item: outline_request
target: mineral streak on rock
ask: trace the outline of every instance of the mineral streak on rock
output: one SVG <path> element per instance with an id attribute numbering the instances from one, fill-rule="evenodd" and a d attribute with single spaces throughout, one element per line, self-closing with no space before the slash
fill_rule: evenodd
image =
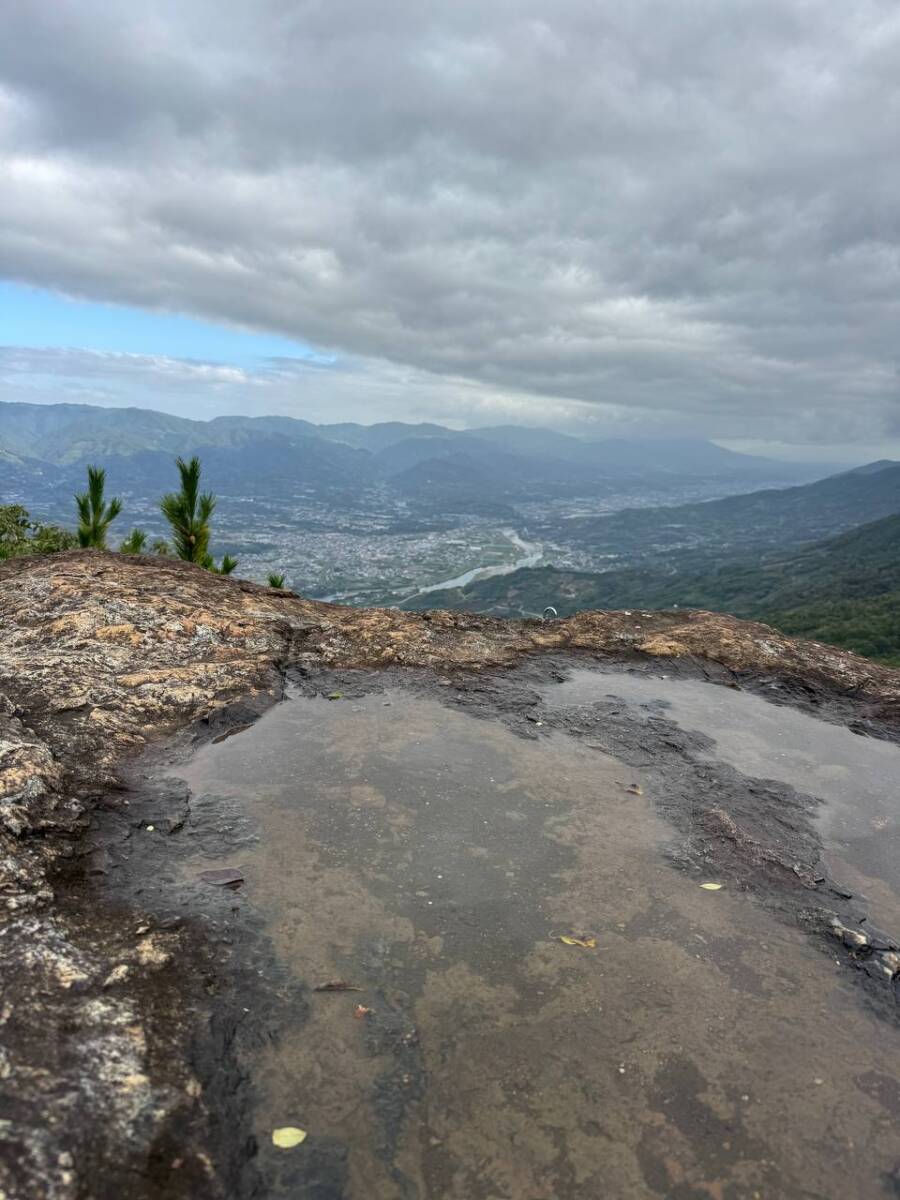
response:
<path id="1" fill-rule="evenodd" d="M 312 601 L 166 559 L 77 551 L 54 556 L 14 559 L 0 565 L 0 970 L 5 985 L 0 1007 L 0 1099 L 11 1116 L 0 1123 L 0 1195 L 54 1198 L 122 1194 L 138 1196 L 216 1195 L 210 1165 L 199 1149 L 185 1156 L 163 1155 L 159 1140 L 176 1113 L 184 1129 L 203 1118 L 203 1096 L 178 1052 L 162 1054 L 159 1030 L 149 1038 L 146 996 L 178 952 L 180 934 L 140 936 L 69 910 L 65 900 L 65 867 L 98 799 L 115 795 L 120 767 L 149 743 L 249 696 L 262 704 L 280 695 L 283 668 L 408 666 L 455 674 L 503 668 L 536 651 L 683 657 L 855 698 L 858 714 L 892 722 L 900 715 L 900 674 L 833 648 L 791 640 L 764 626 L 705 612 L 585 612 L 562 621 L 505 621 L 463 613 L 355 609 Z M 179 1025 L 178 990 L 164 1000 L 168 1022 Z M 893 976 L 896 956 L 882 954 L 877 962 L 884 976 Z M 96 1130 L 92 1146 L 84 1146 L 83 1129 Z M 84 1182 L 100 1170 L 104 1188 Z"/>

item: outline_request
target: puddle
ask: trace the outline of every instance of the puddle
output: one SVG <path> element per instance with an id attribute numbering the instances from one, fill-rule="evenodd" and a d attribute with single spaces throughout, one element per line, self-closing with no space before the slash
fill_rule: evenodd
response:
<path id="1" fill-rule="evenodd" d="M 673 832 L 644 799 L 625 790 L 640 774 L 562 734 L 534 741 L 411 693 L 395 690 L 356 700 L 289 699 L 241 735 L 205 748 L 180 772 L 197 798 L 210 793 L 232 801 L 255 822 L 258 843 L 225 862 L 197 856 L 188 870 L 239 866 L 247 881 L 238 895 L 262 917 L 281 963 L 309 988 L 309 1018 L 295 1028 L 279 1028 L 248 1064 L 259 1093 L 257 1136 L 267 1195 L 368 1200 L 562 1200 L 594 1196 L 702 1198 L 878 1196 L 900 1153 L 900 1048 L 892 1031 L 861 1004 L 849 974 L 744 895 L 707 891 L 668 864 L 660 851 Z M 271 1129 L 285 1124 L 308 1130 L 307 1141 L 289 1152 L 271 1146 Z M 562 944 L 562 933 L 592 934 L 596 950 Z M 333 979 L 348 981 L 361 991 L 320 993 L 311 989 Z"/>
<path id="2" fill-rule="evenodd" d="M 880 923 L 900 926 L 900 747 L 822 721 L 791 708 L 774 705 L 756 695 L 699 681 L 633 674 L 609 674 L 579 668 L 564 683 L 547 688 L 544 698 L 552 706 L 582 705 L 614 697 L 642 705 L 665 703 L 658 711 L 687 731 L 698 730 L 716 741 L 715 756 L 750 777 L 777 780 L 822 800 L 815 821 L 826 849 L 825 861 L 832 875 L 855 892 L 864 892 L 871 902 L 873 915 Z"/>

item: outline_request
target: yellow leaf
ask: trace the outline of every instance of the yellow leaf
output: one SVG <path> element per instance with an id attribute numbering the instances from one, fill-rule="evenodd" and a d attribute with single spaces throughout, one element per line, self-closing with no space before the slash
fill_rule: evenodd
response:
<path id="1" fill-rule="evenodd" d="M 593 949 L 598 945 L 595 937 L 591 936 L 581 938 L 570 935 L 560 935 L 559 940 L 567 945 Z"/>
<path id="2" fill-rule="evenodd" d="M 711 882 L 707 882 L 700 885 L 704 890 L 715 891 L 720 890 L 724 885 L 720 883 Z"/>
<path id="3" fill-rule="evenodd" d="M 272 1141 L 275 1146 L 284 1149 L 290 1149 L 300 1144 L 306 1140 L 307 1136 L 306 1131 L 297 1127 L 287 1126 L 275 1129 L 272 1133 Z"/>

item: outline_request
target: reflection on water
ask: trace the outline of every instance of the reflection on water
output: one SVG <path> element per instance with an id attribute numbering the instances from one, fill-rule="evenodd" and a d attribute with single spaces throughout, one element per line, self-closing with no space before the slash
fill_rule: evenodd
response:
<path id="1" fill-rule="evenodd" d="M 639 674 L 609 674 L 584 669 L 574 671 L 566 682 L 546 689 L 546 701 L 557 706 L 584 704 L 614 696 L 641 705 L 665 703 L 661 713 L 686 730 L 698 730 L 715 740 L 715 755 L 751 778 L 776 779 L 823 801 L 817 812 L 818 828 L 829 853 L 826 860 L 834 874 L 855 889 L 867 891 L 881 920 L 900 921 L 900 747 L 858 734 L 790 708 L 775 705 L 755 695 L 694 680 Z"/>
<path id="2" fill-rule="evenodd" d="M 230 797 L 255 819 L 260 842 L 236 863 L 196 859 L 190 870 L 237 865 L 246 877 L 242 897 L 262 913 L 280 959 L 310 987 L 342 979 L 360 992 L 310 992 L 308 1022 L 285 1030 L 249 1064 L 261 1092 L 258 1132 L 270 1196 L 562 1200 L 577 1197 L 875 1197 L 898 1149 L 890 1102 L 900 1070 L 900 1050 L 829 960 L 742 895 L 706 891 L 667 864 L 659 851 L 671 833 L 647 799 L 625 790 L 641 777 L 618 762 L 561 735 L 534 741 L 397 689 L 348 702 L 292 698 L 237 738 L 203 748 L 183 772 L 194 793 Z M 287 1153 L 271 1147 L 270 1129 L 288 1123 L 310 1131 L 303 1146 Z M 561 932 L 595 935 L 596 950 L 564 945 Z"/>

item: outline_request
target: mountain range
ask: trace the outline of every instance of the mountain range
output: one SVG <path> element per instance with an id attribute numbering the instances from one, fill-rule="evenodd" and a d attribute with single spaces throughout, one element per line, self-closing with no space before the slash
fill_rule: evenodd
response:
<path id="1" fill-rule="evenodd" d="M 295 418 L 226 416 L 202 422 L 144 409 L 105 408 L 85 405 L 42 405 L 0 402 L 0 451 L 5 491 L 12 494 L 38 479 L 47 512 L 69 504 L 73 487 L 80 487 L 87 462 L 105 466 L 112 487 L 125 495 L 154 496 L 172 486 L 172 457 L 200 454 L 207 483 L 219 493 L 271 497 L 315 496 L 333 504 L 364 505 L 375 488 L 423 511 L 479 513 L 510 517 L 517 503 L 580 496 L 601 497 L 651 486 L 677 491 L 679 485 L 703 480 L 719 485 L 719 492 L 809 479 L 827 471 L 827 467 L 785 463 L 739 454 L 703 440 L 589 440 L 551 431 L 512 426 L 459 431 L 433 424 L 380 423 L 368 426 L 350 423 L 317 425 Z"/>

